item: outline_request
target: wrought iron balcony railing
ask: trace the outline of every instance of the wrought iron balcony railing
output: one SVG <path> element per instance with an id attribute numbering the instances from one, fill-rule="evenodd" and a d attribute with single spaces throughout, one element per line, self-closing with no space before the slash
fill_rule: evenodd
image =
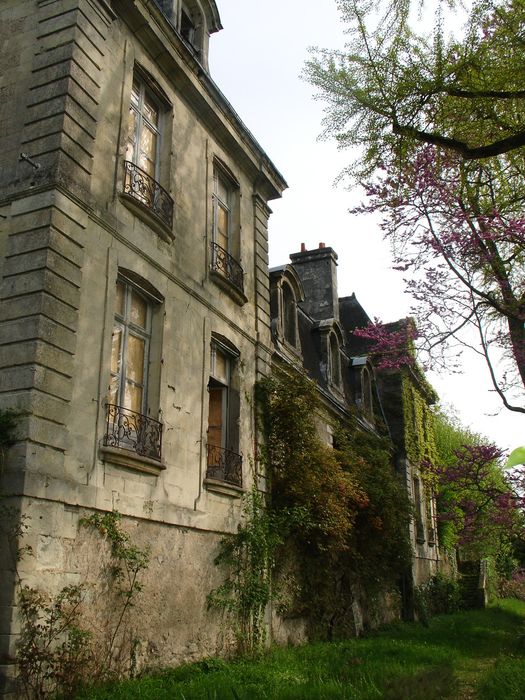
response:
<path id="1" fill-rule="evenodd" d="M 162 432 L 162 423 L 149 417 L 126 408 L 111 404 L 106 404 L 107 411 L 106 432 L 104 439 L 104 446 L 122 448 L 132 451 L 137 454 L 161 462 Z"/>
<path id="2" fill-rule="evenodd" d="M 216 243 L 212 241 L 212 261 L 211 263 L 212 269 L 221 274 L 244 294 L 244 274 L 241 265 L 237 262 L 233 256 Z"/>
<path id="3" fill-rule="evenodd" d="M 242 456 L 230 450 L 212 445 L 207 445 L 207 452 L 208 456 L 206 477 L 210 479 L 215 479 L 238 487 L 242 487 Z"/>
<path id="4" fill-rule="evenodd" d="M 168 192 L 161 187 L 150 175 L 133 163 L 125 160 L 124 165 L 125 169 L 124 188 L 123 192 L 144 205 L 154 213 L 168 228 L 172 229 L 173 219 L 173 211 L 174 203 Z"/>

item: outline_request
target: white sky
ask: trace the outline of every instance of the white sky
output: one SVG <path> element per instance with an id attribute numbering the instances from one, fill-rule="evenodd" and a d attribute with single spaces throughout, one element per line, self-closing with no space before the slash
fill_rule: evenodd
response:
<path id="1" fill-rule="evenodd" d="M 369 316 L 387 322 L 408 316 L 411 300 L 403 291 L 402 275 L 390 269 L 391 265 L 389 248 L 373 218 L 348 214 L 348 209 L 360 201 L 361 193 L 345 191 L 344 184 L 334 185 L 334 180 L 350 159 L 350 152 L 338 152 L 334 142 L 317 140 L 322 130 L 323 104 L 313 99 L 313 88 L 299 77 L 310 47 L 343 48 L 345 39 L 334 0 L 216 0 L 224 29 L 210 38 L 210 70 L 214 80 L 285 178 L 289 186 L 282 199 L 271 203 L 273 214 L 270 220 L 270 266 L 287 263 L 289 254 L 298 251 L 303 241 L 308 249 L 317 248 L 320 241 L 335 249 L 338 255 L 339 296 L 355 294 Z M 488 437 L 502 448 L 509 449 L 525 443 L 525 418 L 501 408 L 499 400 L 491 393 L 486 369 L 475 357 L 469 357 L 465 362 L 464 372 L 446 377 L 429 373 L 429 379 L 440 395 L 442 402 L 454 405 L 463 423 Z"/>

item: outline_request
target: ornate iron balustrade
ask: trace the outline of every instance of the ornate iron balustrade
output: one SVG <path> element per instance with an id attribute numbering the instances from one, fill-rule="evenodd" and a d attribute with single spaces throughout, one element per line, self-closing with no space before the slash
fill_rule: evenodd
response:
<path id="1" fill-rule="evenodd" d="M 214 479 L 240 487 L 242 487 L 242 456 L 230 450 L 212 445 L 207 445 L 208 463 L 206 478 Z"/>
<path id="2" fill-rule="evenodd" d="M 161 187 L 153 178 L 135 164 L 129 161 L 125 161 L 124 193 L 140 202 L 148 208 L 167 226 L 171 229 L 173 222 L 173 211 L 174 203 L 168 192 Z"/>
<path id="3" fill-rule="evenodd" d="M 243 293 L 244 293 L 244 274 L 241 265 L 229 253 L 216 243 L 212 241 L 212 269 L 220 273 Z"/>
<path id="4" fill-rule="evenodd" d="M 111 404 L 106 404 L 107 412 L 106 433 L 104 437 L 104 445 L 111 447 L 123 448 L 157 461 L 161 461 L 162 433 L 162 423 L 149 417 L 126 408 Z"/>

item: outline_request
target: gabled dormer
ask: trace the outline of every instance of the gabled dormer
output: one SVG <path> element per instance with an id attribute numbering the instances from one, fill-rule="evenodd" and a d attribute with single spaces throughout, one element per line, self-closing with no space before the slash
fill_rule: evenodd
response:
<path id="1" fill-rule="evenodd" d="M 338 320 L 332 318 L 314 322 L 312 329 L 313 338 L 318 350 L 318 356 L 321 375 L 328 390 L 338 398 L 342 400 L 344 392 L 343 373 L 347 371 L 347 359 L 343 352 L 344 338 L 341 326 Z"/>
<path id="2" fill-rule="evenodd" d="M 301 357 L 301 348 L 298 313 L 298 304 L 304 301 L 304 290 L 300 279 L 291 265 L 270 269 L 270 300 L 272 331 L 275 340 L 283 350 Z"/>

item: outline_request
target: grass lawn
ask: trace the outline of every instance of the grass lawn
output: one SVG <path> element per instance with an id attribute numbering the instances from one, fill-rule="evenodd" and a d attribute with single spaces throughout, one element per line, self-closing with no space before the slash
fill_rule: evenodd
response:
<path id="1" fill-rule="evenodd" d="M 432 618 L 427 628 L 417 623 L 401 623 L 359 639 L 289 648 L 275 648 L 257 661 L 239 660 L 228 663 L 215 659 L 164 671 L 158 674 L 85 692 L 77 697 L 82 700 L 320 700 L 345 699 L 366 700 L 380 698 L 387 700 L 468 700 L 525 700 L 525 603 L 505 599 L 487 609 Z"/>

